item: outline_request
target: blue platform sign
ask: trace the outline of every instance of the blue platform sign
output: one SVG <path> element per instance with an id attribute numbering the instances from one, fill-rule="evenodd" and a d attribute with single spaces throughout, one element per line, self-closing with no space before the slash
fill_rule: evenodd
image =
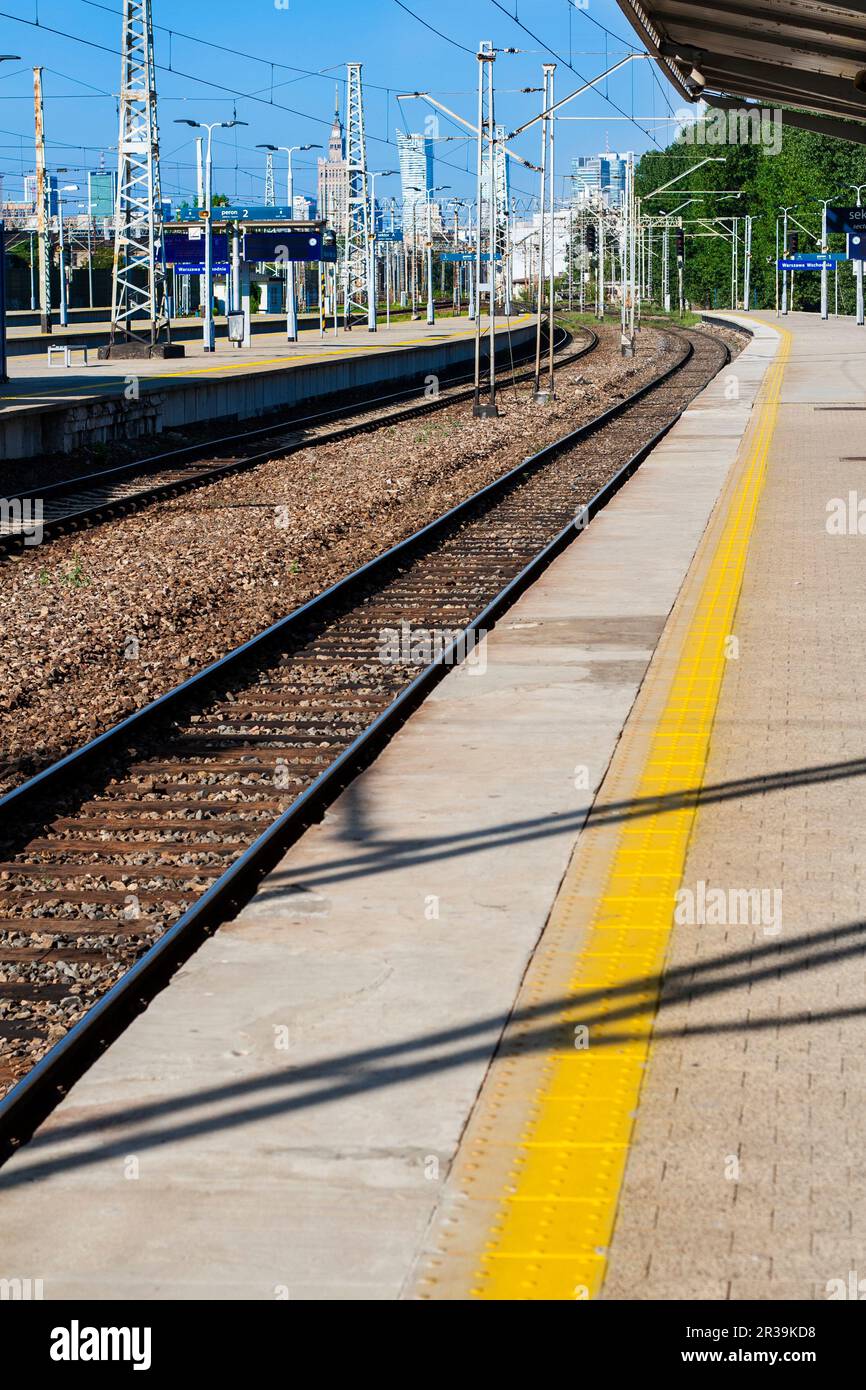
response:
<path id="1" fill-rule="evenodd" d="M 184 263 L 175 263 L 174 270 L 176 275 L 205 275 L 205 262 L 195 263 L 186 262 Z M 212 265 L 212 273 L 216 276 L 228 274 L 230 269 L 228 262 L 224 261 L 214 261 Z"/>
<path id="2" fill-rule="evenodd" d="M 322 259 L 322 236 L 318 231 L 302 232 L 294 230 L 271 229 L 245 232 L 243 242 L 243 256 L 246 261 L 257 262 L 293 262 L 316 261 Z"/>
<path id="3" fill-rule="evenodd" d="M 777 260 L 777 267 L 782 270 L 819 270 L 824 266 L 831 268 L 839 262 L 843 262 L 848 258 L 843 254 L 832 253 L 828 254 L 804 254 Z"/>
<path id="4" fill-rule="evenodd" d="M 205 254 L 205 227 L 182 230 L 166 229 L 164 238 L 165 258 L 167 263 L 177 265 L 203 263 Z M 225 232 L 212 234 L 212 261 L 223 263 L 228 261 L 228 238 Z"/>
<path id="5" fill-rule="evenodd" d="M 215 220 L 224 221 L 260 221 L 267 222 L 295 220 L 291 209 L 286 205 L 238 205 L 213 207 L 213 215 Z"/>
<path id="6" fill-rule="evenodd" d="M 392 243 L 402 243 L 404 239 L 404 235 L 402 230 L 395 229 L 393 230 L 380 231 L 376 233 L 376 238 L 379 242 Z"/>
<path id="7" fill-rule="evenodd" d="M 866 230 L 866 205 L 860 207 L 836 208 L 828 206 L 827 211 L 827 231 L 848 233 Z"/>
<path id="8" fill-rule="evenodd" d="M 448 252 L 443 252 L 440 260 L 450 263 L 476 263 L 476 252 L 463 253 Z M 489 263 L 490 257 L 485 251 L 482 255 L 482 265 Z M 502 258 L 501 254 L 497 254 L 494 258 L 496 262 L 501 262 Z"/>

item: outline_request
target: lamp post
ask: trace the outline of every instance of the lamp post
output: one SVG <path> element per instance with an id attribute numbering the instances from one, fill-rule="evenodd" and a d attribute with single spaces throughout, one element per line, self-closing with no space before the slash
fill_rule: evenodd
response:
<path id="1" fill-rule="evenodd" d="M 788 213 L 794 210 L 797 205 L 790 205 L 780 209 L 783 215 L 782 259 L 787 258 L 788 240 Z M 788 311 L 788 274 L 787 269 L 783 267 L 782 274 L 782 295 L 781 314 L 786 317 Z"/>
<path id="2" fill-rule="evenodd" d="M 213 315 L 213 275 L 212 252 L 212 133 L 215 128 L 230 128 L 248 123 L 237 119 L 209 123 L 196 121 L 186 118 L 175 118 L 175 123 L 185 124 L 195 129 L 207 129 L 205 171 L 204 204 L 201 212 L 205 225 L 205 263 L 204 286 L 205 297 L 203 331 L 203 351 L 212 352 L 215 348 L 215 339 Z"/>
<path id="3" fill-rule="evenodd" d="M 391 176 L 397 171 L 387 170 L 369 172 L 368 177 L 371 183 L 369 232 L 367 256 L 368 312 L 368 331 L 377 332 L 376 238 L 376 219 L 375 182 L 377 178 Z M 390 323 L 389 311 L 387 304 L 389 286 L 386 282 L 386 314 Z"/>
<path id="4" fill-rule="evenodd" d="M 0 217 L 0 383 L 8 382 L 7 365 L 6 336 L 5 281 L 5 266 L 6 262 L 5 247 L 5 224 Z M 35 307 L 33 289 L 33 238 L 31 232 L 31 307 Z M 6 55 L 0 55 L 0 61 L 20 61 L 20 55 Z"/>
<path id="5" fill-rule="evenodd" d="M 455 261 L 452 292 L 453 307 L 458 317 L 461 309 L 461 265 L 460 261 Z M 459 226 L 460 208 L 468 205 L 467 200 L 455 198 L 449 200 L 453 204 L 454 214 L 454 243 L 455 255 L 459 255 Z"/>
<path id="6" fill-rule="evenodd" d="M 287 266 L 286 277 L 286 339 L 290 342 L 297 342 L 298 334 L 297 305 L 295 285 L 294 263 L 290 261 Z M 292 157 L 294 152 L 323 148 L 320 144 L 310 143 L 288 147 L 265 143 L 256 146 L 271 152 L 283 152 L 287 154 L 288 165 L 287 170 L 287 201 L 290 219 L 293 219 L 293 168 Z"/>
<path id="7" fill-rule="evenodd" d="M 413 321 L 418 319 L 417 304 L 417 267 L 416 244 L 416 221 L 417 199 L 413 198 L 411 204 L 412 218 L 411 233 L 411 317 Z M 422 189 L 416 186 L 406 186 L 404 193 L 421 193 Z"/>
<path id="8" fill-rule="evenodd" d="M 58 215 L 59 249 L 60 299 L 60 323 L 63 327 L 68 326 L 68 314 L 66 280 L 62 193 L 79 191 L 79 186 L 75 184 L 62 185 L 58 185 Z"/>
<path id="9" fill-rule="evenodd" d="M 439 185 L 427 190 L 427 240 L 426 255 L 427 277 L 427 296 L 426 321 L 428 325 L 433 325 L 435 321 L 435 310 L 433 294 L 432 225 L 432 193 L 448 189 L 450 185 Z"/>

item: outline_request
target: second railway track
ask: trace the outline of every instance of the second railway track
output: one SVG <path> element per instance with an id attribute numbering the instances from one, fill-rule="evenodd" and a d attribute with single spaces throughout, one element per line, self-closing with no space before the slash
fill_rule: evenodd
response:
<path id="1" fill-rule="evenodd" d="M 464 385 L 471 378 L 466 372 L 443 379 L 440 393 L 435 398 L 420 397 L 417 385 L 358 401 L 336 405 L 313 414 L 298 415 L 199 444 L 187 446 L 35 488 L 14 499 L 8 516 L 0 519 L 0 554 L 23 546 L 29 523 L 15 517 L 16 504 L 25 515 L 26 504 L 39 502 L 42 512 L 42 537 L 47 539 L 107 520 L 251 468 L 280 454 L 284 456 L 310 447 L 333 442 L 408 419 L 421 417 L 471 399 L 474 390 Z M 572 364 L 598 347 L 598 335 L 589 328 L 581 329 L 585 339 L 574 351 L 565 352 L 573 337 L 564 328 L 557 328 L 555 342 L 558 367 Z M 533 373 L 525 371 L 501 378 L 501 390 L 528 379 Z M 525 347 L 514 359 L 514 367 L 523 367 L 535 351 Z"/>
<path id="2" fill-rule="evenodd" d="M 0 1108 L 0 1161 L 25 1140 L 66 1089 L 155 993 L 204 937 L 241 906 L 284 850 L 376 753 L 450 665 L 463 634 L 486 630 L 577 532 L 576 515 L 583 523 L 605 504 L 696 394 L 730 358 L 725 343 L 695 329 L 676 331 L 680 357 L 663 374 L 589 423 L 549 446 L 192 679 L 8 794 L 0 803 L 0 1088 L 13 1087 Z M 415 650 L 386 636 L 407 631 L 421 642 L 421 665 Z"/>

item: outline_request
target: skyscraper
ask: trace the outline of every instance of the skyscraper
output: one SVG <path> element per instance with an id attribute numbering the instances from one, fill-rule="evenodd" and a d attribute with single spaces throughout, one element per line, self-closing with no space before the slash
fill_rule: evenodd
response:
<path id="1" fill-rule="evenodd" d="M 434 186 L 434 160 L 432 139 L 419 133 L 408 134 L 398 129 L 396 133 L 399 157 L 403 202 L 403 225 L 408 226 L 412 219 L 412 207 L 426 202 Z M 416 216 L 420 219 L 420 211 L 416 209 Z"/>
<path id="2" fill-rule="evenodd" d="M 88 186 L 88 210 L 91 217 L 103 219 L 113 217 L 115 209 L 116 181 L 116 173 L 112 171 L 87 172 Z"/>
<path id="3" fill-rule="evenodd" d="M 35 211 L 36 205 L 37 176 L 33 174 L 24 174 L 24 201 Z M 58 199 L 58 179 L 56 174 L 46 174 L 46 180 L 48 189 L 49 211 L 52 216 L 57 213 Z"/>
<path id="4" fill-rule="evenodd" d="M 607 151 L 593 156 L 579 156 L 572 161 L 572 174 L 575 200 L 583 202 L 597 199 L 611 206 L 619 206 L 622 201 L 625 185 L 625 160 L 618 154 Z"/>
<path id="5" fill-rule="evenodd" d="M 318 160 L 318 191 L 317 204 L 319 217 L 327 221 L 339 236 L 345 236 L 347 228 L 348 190 L 348 168 L 346 158 L 344 132 L 339 113 L 339 90 L 337 89 L 335 113 L 328 144 L 326 158 Z"/>

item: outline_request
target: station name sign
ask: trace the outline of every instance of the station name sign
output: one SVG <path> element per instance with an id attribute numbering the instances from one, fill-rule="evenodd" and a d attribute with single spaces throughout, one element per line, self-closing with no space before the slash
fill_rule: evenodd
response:
<path id="1" fill-rule="evenodd" d="M 802 254 L 777 260 L 777 267 L 781 270 L 814 270 L 826 267 L 830 268 L 839 263 L 848 260 L 845 255 L 834 253 L 830 254 Z"/>

